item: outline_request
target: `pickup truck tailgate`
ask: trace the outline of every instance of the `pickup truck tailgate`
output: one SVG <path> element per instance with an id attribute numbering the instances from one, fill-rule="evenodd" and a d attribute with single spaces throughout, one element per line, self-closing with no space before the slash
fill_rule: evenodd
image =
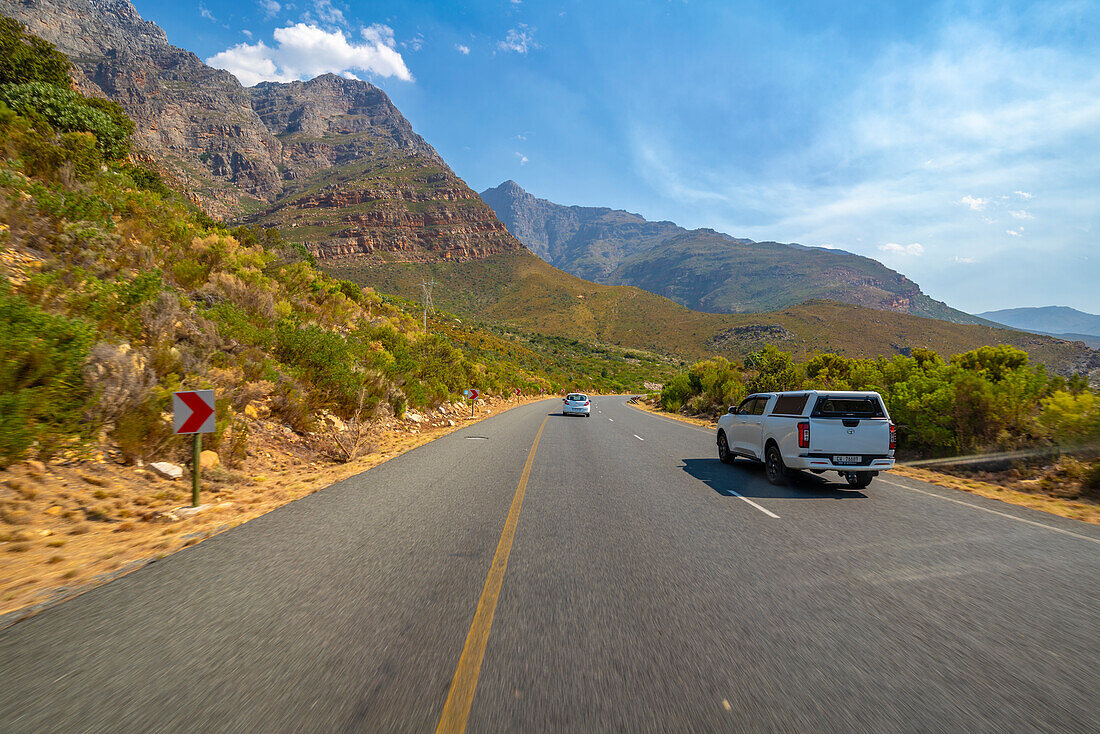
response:
<path id="1" fill-rule="evenodd" d="M 836 418 L 810 418 L 810 453 L 837 455 L 885 455 L 889 452 L 890 436 L 890 420 L 883 418 L 847 419 Z"/>

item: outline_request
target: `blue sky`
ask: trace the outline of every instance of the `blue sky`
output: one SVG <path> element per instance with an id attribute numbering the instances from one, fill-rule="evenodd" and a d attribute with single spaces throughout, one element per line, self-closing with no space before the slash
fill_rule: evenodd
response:
<path id="1" fill-rule="evenodd" d="M 1027 3 L 629 2 L 363 2 L 356 0 L 182 0 L 176 4 L 136 0 L 139 13 L 165 28 L 170 41 L 234 72 L 244 82 L 310 77 L 331 70 L 377 83 L 469 186 L 479 191 L 511 178 L 537 196 L 565 204 L 617 207 L 689 227 L 709 227 L 738 236 L 834 247 L 875 258 L 915 279 L 931 296 L 968 311 L 1063 304 L 1100 314 L 1100 3 L 1088 1 Z"/>

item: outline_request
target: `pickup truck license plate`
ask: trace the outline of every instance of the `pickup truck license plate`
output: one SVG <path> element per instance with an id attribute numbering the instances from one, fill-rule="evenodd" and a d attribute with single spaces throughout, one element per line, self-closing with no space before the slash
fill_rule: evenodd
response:
<path id="1" fill-rule="evenodd" d="M 844 455 L 834 456 L 833 463 L 839 465 L 843 464 L 846 465 L 854 465 L 862 463 L 862 456 Z"/>

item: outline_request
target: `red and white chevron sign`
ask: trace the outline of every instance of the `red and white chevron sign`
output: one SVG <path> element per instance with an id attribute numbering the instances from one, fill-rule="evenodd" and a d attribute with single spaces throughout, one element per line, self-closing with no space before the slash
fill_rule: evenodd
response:
<path id="1" fill-rule="evenodd" d="M 200 390 L 198 391 L 183 391 L 173 393 L 173 406 L 174 434 L 214 433 L 216 429 L 214 390 Z"/>

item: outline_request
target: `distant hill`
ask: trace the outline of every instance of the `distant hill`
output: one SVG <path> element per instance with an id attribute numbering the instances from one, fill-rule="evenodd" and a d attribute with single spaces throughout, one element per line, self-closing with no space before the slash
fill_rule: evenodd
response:
<path id="1" fill-rule="evenodd" d="M 1032 332 L 1059 336 L 1064 339 L 1085 341 L 1095 348 L 1100 348 L 1100 316 L 1083 312 L 1066 306 L 1049 306 L 1044 307 L 1007 309 L 987 312 L 978 315 L 988 320 L 1014 328 Z"/>
<path id="2" fill-rule="evenodd" d="M 876 309 L 930 317 L 958 323 L 984 323 L 980 319 L 952 308 L 923 294 L 917 284 L 874 260 L 843 251 L 736 238 L 708 229 L 687 230 L 668 221 L 652 222 L 626 211 L 595 207 L 566 206 L 535 197 L 511 180 L 480 194 L 517 239 L 549 263 L 579 277 L 604 283 L 634 285 L 692 308 L 715 313 L 741 313 L 767 311 L 815 299 L 830 299 Z"/>

